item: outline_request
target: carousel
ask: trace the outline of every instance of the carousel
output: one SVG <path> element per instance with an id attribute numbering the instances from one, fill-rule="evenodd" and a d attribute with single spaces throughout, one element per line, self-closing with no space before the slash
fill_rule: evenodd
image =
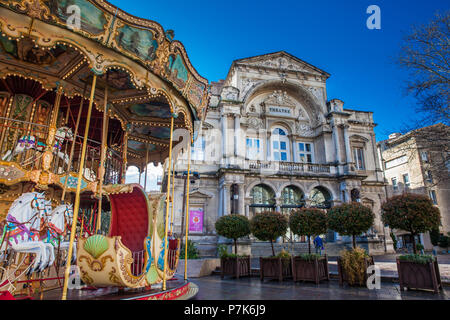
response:
<path id="1" fill-rule="evenodd" d="M 163 28 L 156 22 L 135 17 L 102 0 L 0 0 L 0 299 L 106 299 L 167 300 L 192 298 L 198 290 L 197 286 L 188 280 L 186 270 L 177 270 L 182 241 L 187 241 L 188 227 L 180 234 L 174 233 L 173 180 L 177 157 L 186 151 L 190 157 L 192 144 L 206 114 L 209 97 L 208 81 L 199 75 L 190 62 L 183 45 L 174 39 L 174 32 Z M 143 172 L 150 163 L 165 164 L 166 180 L 160 194 L 151 196 L 138 184 L 125 184 L 126 169 L 133 165 Z M 189 178 L 188 183 L 184 219 L 189 222 Z"/>

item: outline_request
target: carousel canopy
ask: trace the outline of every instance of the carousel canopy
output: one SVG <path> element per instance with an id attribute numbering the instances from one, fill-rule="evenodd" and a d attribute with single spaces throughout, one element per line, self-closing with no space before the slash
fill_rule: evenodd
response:
<path id="1" fill-rule="evenodd" d="M 64 97 L 61 102 L 61 113 L 65 114 L 69 107 L 73 125 L 82 97 L 88 100 L 93 76 L 97 76 L 94 104 L 97 110 L 92 114 L 92 118 L 100 120 L 91 122 L 92 128 L 89 139 L 101 140 L 101 113 L 104 109 L 104 101 L 107 94 L 108 114 L 112 119 L 109 129 L 110 141 L 119 151 L 122 134 L 127 131 L 128 141 L 129 164 L 140 166 L 147 153 L 149 162 L 163 162 L 168 153 L 171 118 L 175 113 L 175 128 L 186 128 L 194 132 L 194 121 L 201 121 L 205 118 L 209 97 L 209 88 L 207 80 L 199 75 L 190 63 L 184 47 L 179 41 L 174 40 L 172 31 L 166 31 L 156 22 L 135 17 L 102 0 L 0 0 L 0 91 L 27 94 L 34 100 L 46 101 L 50 104 L 54 104 L 56 88 L 63 87 Z M 80 29 L 74 28 L 70 22 L 71 16 L 69 7 L 76 5 L 80 10 Z M 82 132 L 84 120 L 79 130 Z"/>

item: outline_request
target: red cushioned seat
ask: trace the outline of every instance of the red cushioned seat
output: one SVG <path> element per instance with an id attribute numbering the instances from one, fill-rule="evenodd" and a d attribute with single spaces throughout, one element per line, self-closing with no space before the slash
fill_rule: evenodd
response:
<path id="1" fill-rule="evenodd" d="M 144 250 L 144 241 L 148 234 L 148 228 L 149 222 L 147 204 L 145 196 L 142 189 L 137 186 L 133 188 L 133 193 L 110 195 L 111 207 L 111 223 L 110 236 L 121 236 L 124 245 L 133 252 L 136 252 Z"/>

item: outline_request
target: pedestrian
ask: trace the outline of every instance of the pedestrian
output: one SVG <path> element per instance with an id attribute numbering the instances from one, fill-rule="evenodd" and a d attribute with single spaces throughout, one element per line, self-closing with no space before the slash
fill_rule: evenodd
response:
<path id="1" fill-rule="evenodd" d="M 316 250 L 316 254 L 317 254 L 321 255 L 324 248 L 323 246 L 323 242 L 322 238 L 318 235 L 314 240 L 313 242 Z"/>

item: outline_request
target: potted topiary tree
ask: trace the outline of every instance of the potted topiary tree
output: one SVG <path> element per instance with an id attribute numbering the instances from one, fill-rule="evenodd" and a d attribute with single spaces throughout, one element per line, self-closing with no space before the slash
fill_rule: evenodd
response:
<path id="1" fill-rule="evenodd" d="M 410 232 L 413 238 L 417 235 L 431 231 L 438 228 L 440 224 L 440 214 L 439 210 L 428 197 L 418 194 L 409 194 L 405 193 L 388 199 L 382 206 L 382 220 L 393 229 L 398 229 Z M 437 259 L 432 256 L 417 254 L 417 246 L 414 239 L 413 244 L 414 254 L 401 256 L 397 258 L 397 264 L 400 284 L 400 288 L 432 290 L 437 294 L 442 286 Z"/>
<path id="2" fill-rule="evenodd" d="M 341 286 L 345 283 L 352 285 L 365 285 L 367 278 L 367 267 L 374 264 L 373 256 L 371 257 L 361 248 L 357 248 L 356 241 L 356 237 L 367 231 L 374 224 L 374 215 L 371 209 L 356 202 L 339 205 L 333 208 L 328 211 L 328 218 L 329 228 L 337 232 L 342 235 L 352 236 L 352 245 L 353 249 L 348 251 L 343 251 L 338 259 L 338 263 L 339 281 Z"/>
<path id="3" fill-rule="evenodd" d="M 297 281 L 313 281 L 317 284 L 322 280 L 329 280 L 328 263 L 327 256 L 321 256 L 317 254 L 311 254 L 311 245 L 310 240 L 312 235 L 320 235 L 326 233 L 328 229 L 327 224 L 327 214 L 322 210 L 314 208 L 302 208 L 291 213 L 289 220 L 289 225 L 292 232 L 298 236 L 308 236 L 308 248 L 309 254 L 292 257 L 292 270 L 294 282 Z"/>
<path id="4" fill-rule="evenodd" d="M 445 254 L 450 252 L 449 251 L 448 249 L 450 245 L 450 231 L 448 234 L 449 236 L 441 235 L 440 236 L 438 242 L 439 247 L 444 248 L 443 252 L 441 253 Z"/>
<path id="5" fill-rule="evenodd" d="M 258 239 L 262 241 L 270 241 L 272 250 L 272 257 L 260 258 L 260 276 L 263 281 L 265 277 L 277 279 L 282 282 L 284 278 L 292 276 L 290 259 L 290 255 L 284 251 L 277 256 L 275 254 L 273 243 L 278 238 L 286 234 L 288 226 L 288 221 L 287 217 L 277 212 L 269 211 L 257 214 L 250 220 L 250 226 L 252 234 Z"/>
<path id="6" fill-rule="evenodd" d="M 218 235 L 231 239 L 233 239 L 234 243 L 235 253 L 230 255 L 226 250 L 221 251 L 220 257 L 221 261 L 221 278 L 223 279 L 225 275 L 230 275 L 238 278 L 244 276 L 251 276 L 251 269 L 250 256 L 239 256 L 237 253 L 237 239 L 250 235 L 250 224 L 248 219 L 246 216 L 233 214 L 231 215 L 223 216 L 216 221 L 215 226 Z"/>

